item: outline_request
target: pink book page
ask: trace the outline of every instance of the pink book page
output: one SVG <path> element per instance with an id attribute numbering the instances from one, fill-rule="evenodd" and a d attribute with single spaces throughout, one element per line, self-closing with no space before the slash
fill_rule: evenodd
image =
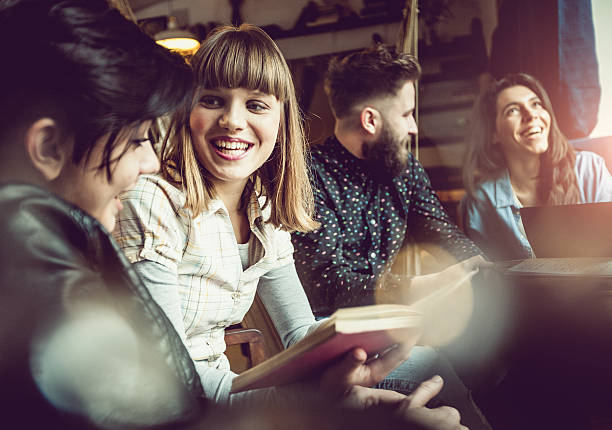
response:
<path id="1" fill-rule="evenodd" d="M 363 348 L 370 356 L 383 351 L 393 345 L 399 343 L 414 345 L 420 336 L 420 329 L 416 328 L 403 328 L 385 331 L 375 331 L 345 334 L 339 333 L 300 355 L 284 365 L 271 371 L 268 375 L 263 375 L 260 379 L 245 387 L 240 391 L 250 389 L 281 385 L 306 379 L 314 375 L 331 362 L 341 357 L 349 351 L 357 347 Z"/>

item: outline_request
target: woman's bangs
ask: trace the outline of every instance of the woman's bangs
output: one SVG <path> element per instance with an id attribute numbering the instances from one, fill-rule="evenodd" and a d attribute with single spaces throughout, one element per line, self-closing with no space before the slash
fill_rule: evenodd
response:
<path id="1" fill-rule="evenodd" d="M 288 100 L 289 88 L 285 74 L 285 67 L 281 58 L 264 54 L 264 50 L 250 40 L 234 40 L 232 44 L 226 44 L 223 48 L 211 53 L 206 65 L 202 68 L 205 72 L 202 83 L 205 88 L 245 88 L 251 90 L 258 90 L 264 93 L 273 95 L 280 101 Z"/>

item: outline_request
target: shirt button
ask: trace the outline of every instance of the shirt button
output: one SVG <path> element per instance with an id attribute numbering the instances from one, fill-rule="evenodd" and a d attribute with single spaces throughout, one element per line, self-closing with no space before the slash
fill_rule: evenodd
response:
<path id="1" fill-rule="evenodd" d="M 371 258 L 375 258 L 376 257 L 376 253 L 374 252 L 373 251 L 370 255 Z"/>
<path id="2" fill-rule="evenodd" d="M 237 292 L 233 292 L 231 296 L 234 299 L 239 299 L 240 295 L 240 292 L 236 291 Z"/>
<path id="3" fill-rule="evenodd" d="M 376 221 L 373 219 L 371 221 L 370 219 L 370 223 L 373 225 L 376 225 Z"/>

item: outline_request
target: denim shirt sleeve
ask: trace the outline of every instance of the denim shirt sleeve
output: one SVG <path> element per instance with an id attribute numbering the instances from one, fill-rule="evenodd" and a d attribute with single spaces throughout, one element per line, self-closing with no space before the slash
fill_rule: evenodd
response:
<path id="1" fill-rule="evenodd" d="M 532 249 L 527 239 L 520 229 L 521 221 L 519 209 L 514 197 L 507 172 L 495 180 L 490 180 L 481 184 L 474 196 L 466 195 L 461 203 L 461 208 L 465 231 L 468 237 L 474 241 L 483 251 L 488 259 L 493 261 L 530 258 L 534 257 Z"/>

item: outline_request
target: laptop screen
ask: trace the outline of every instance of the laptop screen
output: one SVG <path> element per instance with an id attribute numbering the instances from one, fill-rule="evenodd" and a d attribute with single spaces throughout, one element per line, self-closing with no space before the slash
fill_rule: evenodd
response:
<path id="1" fill-rule="evenodd" d="M 526 235 L 537 258 L 573 257 L 612 257 L 612 202 L 554 206 L 523 207 L 520 211 Z"/>

